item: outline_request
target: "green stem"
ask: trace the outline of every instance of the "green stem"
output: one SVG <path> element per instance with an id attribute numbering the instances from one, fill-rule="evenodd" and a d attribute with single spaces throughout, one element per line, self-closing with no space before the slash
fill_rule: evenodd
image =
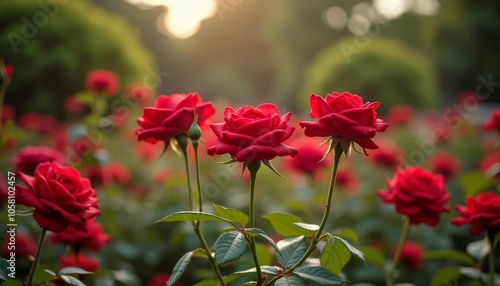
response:
<path id="1" fill-rule="evenodd" d="M 195 160 L 196 176 L 196 180 L 198 192 L 198 197 L 199 211 L 201 212 L 203 211 L 202 202 L 201 186 L 200 179 L 199 163 L 198 148 L 198 140 L 193 140 L 192 143 L 194 150 Z"/>
<path id="2" fill-rule="evenodd" d="M 249 227 L 252 228 L 254 227 L 254 200 L 255 186 L 256 176 L 261 164 L 261 161 L 254 162 L 249 162 L 247 166 L 250 173 L 250 192 L 249 215 Z M 253 259 L 256 268 L 257 282 L 257 286 L 262 285 L 263 278 L 260 266 L 257 255 L 255 244 L 255 238 L 252 236 L 249 241 Z"/>
<path id="3" fill-rule="evenodd" d="M 327 222 L 329 216 L 335 183 L 338 168 L 343 151 L 341 144 L 337 144 L 334 148 L 334 164 L 332 170 L 331 179 L 329 189 L 325 206 L 325 210 L 321 221 L 320 226 L 315 236 L 309 245 L 307 250 L 298 262 L 284 272 L 285 275 L 292 273 L 294 269 L 298 267 L 303 263 L 304 263 L 314 250 L 317 244 L 323 237 L 321 234 Z M 267 282 L 266 285 L 271 285 L 281 277 L 277 276 Z"/>
<path id="4" fill-rule="evenodd" d="M 496 234 L 494 233 L 488 233 L 488 239 L 490 243 L 490 247 L 489 260 L 489 285 L 491 286 L 495 286 L 495 256 Z"/>
<path id="5" fill-rule="evenodd" d="M 187 151 L 185 147 L 181 146 L 181 148 L 183 155 L 184 159 L 186 176 L 188 192 L 189 204 L 189 210 L 193 211 L 192 194 L 192 188 L 191 184 L 190 171 L 188 157 Z"/>
<path id="6" fill-rule="evenodd" d="M 387 273 L 386 286 L 390 286 L 394 285 L 394 272 L 396 268 L 401 254 L 406 240 L 409 233 L 410 227 L 411 225 L 409 217 L 405 216 L 403 218 L 404 222 L 403 231 L 394 257 L 391 265 Z"/>
<path id="7" fill-rule="evenodd" d="M 33 285 L 33 280 L 34 274 L 36 270 L 38 263 L 40 259 L 41 251 L 43 244 L 44 238 L 46 233 L 46 229 L 42 229 L 41 237 L 40 238 L 38 243 L 37 252 L 35 257 L 35 261 L 33 263 L 31 268 L 29 277 L 27 285 L 29 286 Z"/>

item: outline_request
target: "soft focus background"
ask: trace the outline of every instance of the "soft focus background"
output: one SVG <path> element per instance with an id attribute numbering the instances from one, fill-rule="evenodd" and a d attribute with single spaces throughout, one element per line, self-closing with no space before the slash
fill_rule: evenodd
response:
<path id="1" fill-rule="evenodd" d="M 213 101 L 218 111 L 212 122 L 221 121 L 223 107 L 272 102 L 284 112 L 293 111 L 293 123 L 308 118 L 310 93 L 323 95 L 335 91 L 348 91 L 359 94 L 367 101 L 380 101 L 379 117 L 390 123 L 389 131 L 376 137 L 386 154 L 354 155 L 343 164 L 340 185 L 329 228 L 351 227 L 358 235 L 350 235 L 356 245 L 379 250 L 387 259 L 399 238 L 401 222 L 392 207 L 384 206 L 375 195 L 376 190 L 385 188 L 385 178 L 391 176 L 397 165 L 422 165 L 437 172 L 448 172 L 447 185 L 453 196 L 450 206 L 464 202 L 464 195 L 494 188 L 489 167 L 500 162 L 495 152 L 494 137 L 479 128 L 500 101 L 500 1 L 434 0 L 190 0 L 1 0 L 0 5 L 0 56 L 15 69 L 6 92 L 2 122 L 12 120 L 9 136 L 2 134 L 1 170 L 14 170 L 13 158 L 26 146 L 46 146 L 62 152 L 67 164 L 74 166 L 91 179 L 99 194 L 101 213 L 99 219 L 112 241 L 96 257 L 102 269 L 85 281 L 91 285 L 145 285 L 157 274 L 170 272 L 182 254 L 199 246 L 188 224 L 153 224 L 156 220 L 186 207 L 185 181 L 181 158 L 170 149 L 159 159 L 163 146 L 137 142 L 135 119 L 141 115 L 144 106 L 153 105 L 155 95 L 197 91 L 207 101 Z M 257 215 L 279 210 L 291 212 L 312 223 L 320 219 L 330 171 L 327 167 L 310 176 L 291 169 L 286 161 L 276 160 L 275 166 L 287 179 L 280 179 L 268 170 L 261 171 Z M 205 142 L 201 147 L 203 192 L 209 209 L 212 202 L 240 209 L 247 205 L 247 177 L 239 178 L 240 165 L 216 165 L 230 158 L 208 158 L 205 150 L 215 139 L 207 127 L 203 135 Z M 456 213 L 453 209 L 436 228 L 415 227 L 409 237 L 427 249 L 465 249 L 466 244 L 474 240 L 465 229 L 450 225 L 449 221 Z M 84 93 L 86 73 L 96 69 L 106 69 L 118 74 L 121 92 L 109 100 L 107 117 L 88 118 L 92 100 Z M 400 281 L 426 286 L 437 269 L 458 263 L 430 259 L 419 269 L 401 269 Z M 383 272 L 371 263 L 366 266 L 353 258 L 345 272 L 347 280 L 383 285 Z M 191 285 L 209 275 L 207 265 L 202 260 L 194 262 L 181 285 Z M 44 254 L 44 266 L 56 268 L 65 247 L 54 246 Z M 37 232 L 30 217 L 20 217 L 19 231 L 28 235 Z M 221 225 L 207 223 L 205 229 L 212 244 Z M 298 128 L 292 146 L 300 146 L 303 132 Z M 126 100 L 139 85 L 141 100 Z M 262 229 L 273 232 L 266 219 L 258 219 Z M 229 273 L 233 264 L 223 271 Z"/>

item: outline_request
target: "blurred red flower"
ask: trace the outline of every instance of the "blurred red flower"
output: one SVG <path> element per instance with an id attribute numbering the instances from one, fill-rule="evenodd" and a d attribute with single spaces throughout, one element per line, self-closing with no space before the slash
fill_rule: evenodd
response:
<path id="1" fill-rule="evenodd" d="M 147 104 L 147 103 L 150 99 L 152 95 L 152 90 L 148 88 L 144 85 L 142 84 L 136 83 L 128 86 L 126 90 L 127 97 L 134 103 L 138 103 L 142 105 Z"/>
<path id="2" fill-rule="evenodd" d="M 135 148 L 135 152 L 138 157 L 143 160 L 148 161 L 153 161 L 159 158 L 162 152 L 162 146 L 158 145 L 154 145 L 147 143 L 143 141 L 139 141 Z"/>
<path id="3" fill-rule="evenodd" d="M 28 175 L 33 175 L 38 165 L 43 162 L 57 162 L 63 164 L 64 162 L 64 154 L 60 152 L 47 147 L 41 146 L 27 146 L 16 153 L 12 159 L 11 162 L 14 167 L 16 172 L 22 172 Z"/>
<path id="4" fill-rule="evenodd" d="M 52 133 L 54 129 L 56 129 L 58 123 L 56 119 L 49 115 L 43 115 L 35 112 L 31 112 L 23 115 L 19 118 L 18 123 L 19 127 L 26 129 L 32 129 L 36 131 L 44 134 L 48 134 Z"/>
<path id="5" fill-rule="evenodd" d="M 444 177 L 439 174 L 434 174 L 417 166 L 411 166 L 404 169 L 398 169 L 393 178 L 387 180 L 388 189 L 386 191 L 378 190 L 377 195 L 386 203 L 393 203 L 396 208 L 396 212 L 408 216 L 412 224 L 417 224 L 422 223 L 434 226 L 439 222 L 441 213 L 450 211 L 446 203 L 452 196 L 446 191 L 445 186 Z"/>
<path id="6" fill-rule="evenodd" d="M 399 260 L 402 263 L 409 269 L 413 271 L 420 271 L 422 267 L 424 248 L 420 244 L 410 241 L 405 241 L 402 250 Z M 394 258 L 396 249 L 394 249 L 391 257 Z"/>
<path id="7" fill-rule="evenodd" d="M 415 110 L 410 106 L 401 104 L 399 105 L 395 105 L 391 107 L 388 111 L 386 116 L 385 119 L 388 124 L 392 126 L 396 126 L 404 124 L 410 124 L 415 118 Z"/>
<path id="8" fill-rule="evenodd" d="M 335 180 L 336 186 L 338 186 L 342 188 L 342 189 L 348 193 L 355 193 L 358 185 L 358 180 L 354 173 L 350 169 L 346 168 L 345 168 L 343 169 L 338 170 L 336 177 L 336 182 Z"/>
<path id="9" fill-rule="evenodd" d="M 90 219 L 86 221 L 87 231 L 82 231 L 74 228 L 70 226 L 62 232 L 56 233 L 51 234 L 50 239 L 51 244 L 60 244 L 71 245 L 75 249 L 81 250 L 82 249 L 86 249 L 98 252 L 110 241 L 110 236 L 106 233 L 103 232 L 103 226 L 94 219 Z"/>
<path id="10" fill-rule="evenodd" d="M 126 166 L 120 162 L 113 162 L 105 166 L 106 171 L 111 178 L 112 179 L 120 184 L 125 185 L 129 183 L 131 178 L 131 174 L 127 166 Z"/>
<path id="11" fill-rule="evenodd" d="M 17 231 L 14 238 L 13 243 L 10 247 L 14 246 L 14 249 L 9 249 L 10 237 L 9 233 L 6 235 L 1 249 L 1 253 L 2 257 L 10 257 L 10 252 L 14 252 L 16 256 L 21 257 L 34 256 L 36 251 L 34 239 L 30 235 Z"/>
<path id="12" fill-rule="evenodd" d="M 171 275 L 168 273 L 158 273 L 153 276 L 146 285 L 149 286 L 163 286 L 167 285 L 167 282 Z M 174 286 L 178 286 L 181 284 L 175 283 Z"/>
<path id="13" fill-rule="evenodd" d="M 96 93 L 103 93 L 109 96 L 112 96 L 119 92 L 120 86 L 119 79 L 117 75 L 113 72 L 108 70 L 102 69 L 99 69 L 88 72 L 86 76 L 85 82 L 85 86 L 86 90 Z"/>
<path id="14" fill-rule="evenodd" d="M 368 157 L 370 161 L 376 165 L 383 167 L 390 170 L 395 170 L 399 166 L 400 166 L 403 160 L 403 152 L 401 149 L 391 146 L 387 144 L 383 144 L 382 147 L 376 150 L 372 151 L 369 157 Z"/>
<path id="15" fill-rule="evenodd" d="M 500 179 L 500 154 L 496 151 L 494 151 L 484 156 L 480 163 L 480 169 L 483 174 L 487 177 L 494 177 Z"/>
<path id="16" fill-rule="evenodd" d="M 173 94 L 169 96 L 162 95 L 156 98 L 155 107 L 146 107 L 142 116 L 136 119 L 140 127 L 136 131 L 139 141 L 144 141 L 155 144 L 158 141 L 164 141 L 167 145 L 173 137 L 180 134 L 187 133 L 193 122 L 196 108 L 197 121 L 198 125 L 202 125 L 216 112 L 211 102 L 202 102 L 202 98 L 196 93 L 191 93 L 187 94 Z"/>
<path id="17" fill-rule="evenodd" d="M 500 133 L 500 109 L 495 109 L 491 114 L 487 122 L 483 125 L 483 129 L 487 131 L 495 131 L 499 133 Z"/>
<path id="18" fill-rule="evenodd" d="M 105 167 L 98 165 L 90 165 L 92 166 L 87 166 L 85 169 L 85 173 L 86 177 L 90 180 L 91 184 L 95 187 L 100 186 L 108 186 L 111 182 L 112 178 L 111 175 Z"/>
<path id="19" fill-rule="evenodd" d="M 291 116 L 290 112 L 281 117 L 279 109 L 273 104 L 267 102 L 256 107 L 250 106 L 245 106 L 237 110 L 227 106 L 224 111 L 224 122 L 210 125 L 217 138 L 215 144 L 206 151 L 210 156 L 230 153 L 232 159 L 242 162 L 251 162 L 263 160 L 270 160 L 278 156 L 290 156 L 294 157 L 299 152 L 295 149 L 282 143 L 290 138 L 295 128 L 288 124 Z"/>
<path id="20" fill-rule="evenodd" d="M 72 95 L 64 98 L 62 106 L 63 109 L 66 114 L 78 115 L 84 112 L 85 108 L 85 104 L 84 104 L 78 100 L 76 96 Z"/>
<path id="21" fill-rule="evenodd" d="M 313 176 L 325 168 L 331 165 L 332 158 L 328 156 L 323 161 L 322 159 L 327 150 L 328 145 L 321 145 L 322 141 L 315 138 L 302 138 L 292 142 L 292 145 L 298 150 L 298 154 L 294 157 L 285 157 L 284 161 L 287 167 L 297 172 Z"/>
<path id="22" fill-rule="evenodd" d="M 14 71 L 14 67 L 11 65 L 3 65 L 2 63 L 2 70 L 0 70 L 0 75 L 2 79 L 2 81 L 6 81 L 10 79 Z"/>
<path id="23" fill-rule="evenodd" d="M 377 102 L 372 103 L 368 102 L 363 104 L 363 100 L 360 96 L 346 92 L 335 92 L 327 95 L 326 99 L 313 93 L 310 98 L 310 106 L 311 108 L 310 117 L 318 119 L 318 122 L 303 121 L 299 123 L 302 128 L 305 128 L 305 135 L 311 137 L 332 137 L 333 143 L 335 145 L 340 142 L 345 152 L 347 151 L 354 142 L 361 146 L 367 156 L 366 149 L 377 149 L 378 145 L 371 139 L 379 132 L 383 132 L 387 129 L 388 124 L 377 118 L 376 109 L 381 105 Z"/>
<path id="24" fill-rule="evenodd" d="M 38 165 L 36 169 L 33 177 L 22 173 L 19 174 L 19 178 L 24 182 L 26 186 L 17 185 L 16 203 L 34 208 L 33 216 L 40 226 L 45 229 L 54 232 L 60 232 L 71 226 L 82 231 L 86 230 L 86 221 L 91 218 L 99 214 L 98 203 L 95 190 L 92 188 L 88 179 L 81 178 L 80 173 L 75 169 L 71 167 L 64 167 L 59 164 L 54 162 L 50 163 L 45 162 Z"/>
<path id="25" fill-rule="evenodd" d="M 14 119 L 15 115 L 15 108 L 11 106 L 6 104 L 2 106 L 2 111 L 1 122 L 2 126 L 4 126 L 8 120 Z"/>
<path id="26" fill-rule="evenodd" d="M 99 268 L 99 261 L 96 260 L 88 257 L 82 253 L 78 253 L 75 260 L 75 255 L 73 254 L 65 255 L 60 257 L 60 269 L 61 269 L 65 267 L 78 267 L 87 271 L 94 272 Z"/>
<path id="27" fill-rule="evenodd" d="M 475 197 L 469 196 L 467 197 L 465 206 L 461 205 L 456 205 L 455 207 L 460 214 L 460 217 L 452 218 L 451 222 L 458 226 L 470 224 L 469 231 L 472 235 L 477 236 L 481 234 L 484 230 L 495 233 L 500 231 L 500 195 L 492 192 L 484 192 Z"/>
<path id="28" fill-rule="evenodd" d="M 447 179 L 451 178 L 458 174 L 460 170 L 460 161 L 456 159 L 454 155 L 445 151 L 441 151 L 443 152 L 436 153 L 430 157 L 429 156 L 428 162 L 430 169 L 434 172 L 443 175 Z"/>

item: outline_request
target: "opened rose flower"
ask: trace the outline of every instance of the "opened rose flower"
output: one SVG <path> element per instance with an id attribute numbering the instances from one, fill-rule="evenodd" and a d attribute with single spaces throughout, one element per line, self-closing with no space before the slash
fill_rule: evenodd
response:
<path id="1" fill-rule="evenodd" d="M 81 177 L 79 172 L 75 169 L 71 167 L 64 167 L 57 163 L 54 162 L 50 163 L 42 163 L 38 165 L 33 176 L 20 173 L 19 177 L 26 186 L 17 186 L 17 190 L 16 203 L 34 208 L 33 215 L 34 218 L 42 228 L 54 232 L 60 232 L 71 226 L 76 229 L 83 231 L 87 230 L 87 220 L 99 214 L 98 203 L 95 190 L 92 188 L 89 180 Z"/>
<path id="2" fill-rule="evenodd" d="M 86 76 L 85 84 L 85 88 L 89 91 L 96 93 L 103 93 L 109 96 L 112 96 L 119 92 L 120 86 L 119 79 L 117 75 L 113 72 L 105 69 L 98 69 L 89 72 Z"/>
<path id="3" fill-rule="evenodd" d="M 262 160 L 267 161 L 279 156 L 290 156 L 294 157 L 298 152 L 296 149 L 286 145 L 284 143 L 292 134 L 295 128 L 288 124 L 292 113 L 287 113 L 281 117 L 279 109 L 273 104 L 267 102 L 256 107 L 246 106 L 236 110 L 230 107 L 226 107 L 224 111 L 224 122 L 210 125 L 217 138 L 215 144 L 207 150 L 209 155 L 214 155 L 229 154 L 233 160 L 244 162 L 253 162 Z"/>
<path id="4" fill-rule="evenodd" d="M 435 174 L 417 166 L 411 166 L 404 169 L 398 169 L 393 177 L 387 180 L 388 189 L 384 191 L 378 191 L 377 194 L 385 203 L 390 203 L 394 204 L 398 213 L 408 216 L 412 224 L 418 224 L 422 223 L 434 226 L 439 222 L 441 213 L 445 212 L 449 212 L 450 208 L 446 204 L 451 197 L 445 188 L 445 181 L 443 176 L 439 174 Z"/>
<path id="5" fill-rule="evenodd" d="M 465 205 L 456 205 L 455 208 L 460 212 L 460 216 L 452 219 L 451 222 L 457 226 L 461 226 L 466 224 L 470 225 L 468 230 L 472 235 L 476 236 L 480 235 L 483 231 L 490 231 L 494 233 L 500 231 L 500 195 L 492 192 L 484 192 L 475 197 L 471 196 L 467 197 Z"/>
<path id="6" fill-rule="evenodd" d="M 388 124 L 377 118 L 376 109 L 381 105 L 377 102 L 369 102 L 363 103 L 363 99 L 359 96 L 348 92 L 334 92 L 325 98 L 313 93 L 310 98 L 310 117 L 319 121 L 304 121 L 299 123 L 302 128 L 305 128 L 305 135 L 311 137 L 330 137 L 332 141 L 331 144 L 332 148 L 339 142 L 342 146 L 344 151 L 347 155 L 353 142 L 359 145 L 363 150 L 366 155 L 367 153 L 365 149 L 377 149 L 378 145 L 372 140 L 377 132 L 383 132 L 387 129 Z"/>
<path id="7" fill-rule="evenodd" d="M 173 94 L 169 96 L 162 95 L 157 98 L 154 107 L 146 107 L 143 114 L 137 121 L 140 127 L 136 132 L 139 141 L 145 141 L 153 144 L 159 141 L 164 141 L 167 145 L 173 137 L 182 134 L 187 134 L 195 118 L 195 110 L 196 108 L 197 123 L 201 126 L 216 112 L 211 102 L 202 102 L 202 98 L 196 93 L 190 93 L 188 94 Z"/>

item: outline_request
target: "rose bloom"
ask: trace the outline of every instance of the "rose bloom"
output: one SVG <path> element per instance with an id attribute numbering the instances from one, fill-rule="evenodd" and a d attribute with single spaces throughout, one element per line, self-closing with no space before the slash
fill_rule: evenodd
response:
<path id="1" fill-rule="evenodd" d="M 110 241 L 110 236 L 103 232 L 103 226 L 94 219 L 91 219 L 86 222 L 87 226 L 87 230 L 85 231 L 78 230 L 70 226 L 65 230 L 61 232 L 57 233 L 51 234 L 50 239 L 51 244 L 60 244 L 71 245 L 75 249 L 86 249 L 98 252 Z"/>
<path id="2" fill-rule="evenodd" d="M 131 174 L 128 168 L 123 164 L 119 162 L 114 162 L 109 164 L 105 167 L 106 171 L 111 178 L 112 179 L 120 184 L 125 185 L 130 182 L 131 176 Z"/>
<path id="3" fill-rule="evenodd" d="M 333 137 L 333 144 L 340 142 L 345 152 L 347 152 L 353 141 L 361 147 L 367 156 L 366 149 L 376 149 L 379 147 L 372 139 L 377 132 L 383 132 L 387 129 L 388 124 L 377 118 L 376 109 L 381 105 L 377 102 L 372 103 L 368 102 L 363 104 L 363 100 L 360 96 L 346 92 L 335 92 L 327 95 L 326 99 L 313 93 L 310 98 L 310 106 L 311 108 L 310 117 L 319 121 L 315 122 L 304 121 L 299 123 L 302 128 L 305 128 L 305 135 L 311 137 Z"/>
<path id="4" fill-rule="evenodd" d="M 484 230 L 495 233 L 500 231 L 500 195 L 492 192 L 484 192 L 475 197 L 469 196 L 467 197 L 465 206 L 461 205 L 456 205 L 455 207 L 460 214 L 460 217 L 453 218 L 451 222 L 458 226 L 469 224 L 470 226 L 468 230 L 472 235 L 477 236 L 481 234 Z"/>
<path id="5" fill-rule="evenodd" d="M 431 156 L 428 160 L 429 165 L 431 170 L 436 173 L 443 175 L 447 179 L 457 175 L 460 169 L 460 161 L 457 160 L 453 154 L 443 151 Z"/>
<path id="6" fill-rule="evenodd" d="M 6 122 L 12 119 L 14 119 L 16 113 L 14 107 L 4 104 L 2 107 L 1 123 L 3 127 L 6 123 Z"/>
<path id="7" fill-rule="evenodd" d="M 1 250 L 2 257 L 10 257 L 10 252 L 14 252 L 16 256 L 21 257 L 34 256 L 36 251 L 34 239 L 30 235 L 19 232 L 15 232 L 15 245 L 14 243 L 15 249 L 9 249 L 9 243 L 10 235 L 5 236 Z"/>
<path id="8" fill-rule="evenodd" d="M 22 173 L 19 174 L 19 178 L 23 181 L 26 186 L 17 185 L 16 203 L 34 208 L 33 215 L 34 218 L 42 228 L 56 233 L 64 230 L 70 225 L 74 228 L 84 231 L 86 230 L 86 221 L 91 218 L 99 214 L 98 203 L 95 190 L 91 186 L 89 180 L 81 178 L 80 173 L 75 169 L 71 167 L 64 167 L 56 162 L 39 164 L 33 177 Z"/>
<path id="9" fill-rule="evenodd" d="M 494 151 L 484 156 L 480 163 L 479 167 L 481 171 L 485 176 L 490 177 L 494 177 L 500 179 L 500 154 L 496 151 Z"/>
<path id="10" fill-rule="evenodd" d="M 377 195 L 386 203 L 393 203 L 396 208 L 396 212 L 408 216 L 412 224 L 417 224 L 422 223 L 434 226 L 439 222 L 441 213 L 445 212 L 449 212 L 449 207 L 444 204 L 452 197 L 445 189 L 445 181 L 443 176 L 439 174 L 434 174 L 417 166 L 411 166 L 404 169 L 398 169 L 393 178 L 387 180 L 388 189 L 385 191 L 377 191 Z"/>
<path id="11" fill-rule="evenodd" d="M 80 102 L 76 96 L 72 95 L 73 96 L 68 96 L 63 99 L 62 107 L 66 114 L 70 114 L 77 115 L 83 113 L 86 107 L 82 102 Z"/>
<path id="12" fill-rule="evenodd" d="M 496 109 L 491 113 L 490 117 L 487 122 L 483 125 L 483 129 L 486 131 L 495 131 L 499 133 L 500 133 L 500 109 Z"/>
<path id="13" fill-rule="evenodd" d="M 313 176 L 330 165 L 331 165 L 331 157 L 327 157 L 323 160 L 322 160 L 326 150 L 325 146 L 321 146 L 322 141 L 315 138 L 302 138 L 293 142 L 294 147 L 298 150 L 298 154 L 294 157 L 285 157 L 284 161 L 287 167 L 297 172 Z"/>
<path id="14" fill-rule="evenodd" d="M 168 273 L 158 273 L 153 276 L 146 285 L 149 286 L 163 286 L 167 285 L 167 281 L 169 280 L 171 275 Z M 174 286 L 179 286 L 178 282 L 174 284 Z"/>
<path id="15" fill-rule="evenodd" d="M 167 145 L 174 136 L 181 134 L 186 134 L 193 123 L 196 109 L 197 121 L 198 125 L 202 125 L 216 112 L 211 102 L 202 102 L 202 98 L 196 93 L 190 93 L 188 94 L 173 94 L 169 96 L 162 95 L 156 98 L 155 107 L 146 107 L 142 116 L 136 120 L 140 127 L 136 132 L 139 141 L 144 141 L 155 144 L 158 141 L 164 141 Z"/>
<path id="16" fill-rule="evenodd" d="M 99 267 L 99 262 L 96 260 L 88 257 L 82 253 L 78 253 L 76 260 L 74 254 L 65 255 L 60 257 L 60 269 L 61 269 L 65 267 L 78 267 L 87 271 L 91 272 L 95 272 Z"/>
<path id="17" fill-rule="evenodd" d="M 60 152 L 47 147 L 41 146 L 28 146 L 18 151 L 17 155 L 16 153 L 11 161 L 11 162 L 17 172 L 22 172 L 28 175 L 33 175 L 38 164 L 45 162 L 53 162 L 64 163 L 64 154 Z"/>
<path id="18" fill-rule="evenodd" d="M 2 78 L 3 81 L 6 81 L 10 79 L 13 73 L 14 69 L 15 68 L 11 65 L 2 65 L 2 70 L 0 70 L 0 74 Z"/>
<path id="19" fill-rule="evenodd" d="M 389 125 L 394 126 L 402 125 L 405 124 L 409 124 L 414 120 L 415 116 L 415 111 L 411 106 L 400 104 L 402 105 L 395 105 L 393 106 L 389 109 L 385 118 Z"/>
<path id="20" fill-rule="evenodd" d="M 96 187 L 101 186 L 108 186 L 111 182 L 112 178 L 110 173 L 109 173 L 107 169 L 99 165 L 94 165 L 90 166 L 85 167 L 85 173 L 86 177 L 90 180 L 91 184 Z"/>
<path id="21" fill-rule="evenodd" d="M 346 169 L 341 169 L 337 171 L 336 178 L 336 182 L 335 180 L 336 186 L 342 187 L 341 188 L 348 193 L 355 193 L 358 185 L 358 180 L 354 173 L 349 169 L 345 168 Z"/>
<path id="22" fill-rule="evenodd" d="M 19 118 L 18 123 L 19 127 L 23 129 L 32 129 L 43 134 L 51 134 L 56 128 L 58 124 L 57 120 L 53 117 L 49 115 L 43 115 L 35 112 L 31 112 L 23 115 Z"/>
<path id="23" fill-rule="evenodd" d="M 402 163 L 403 159 L 403 151 L 398 148 L 389 145 L 385 144 L 381 148 L 373 151 L 368 158 L 373 164 L 386 168 L 390 170 L 394 170 Z"/>
<path id="24" fill-rule="evenodd" d="M 249 106 L 245 106 L 237 110 L 227 106 L 224 111 L 224 122 L 210 125 L 217 138 L 215 145 L 207 149 L 207 153 L 212 156 L 216 154 L 220 155 L 229 153 L 232 159 L 242 162 L 251 162 L 263 160 L 270 160 L 278 156 L 290 156 L 295 157 L 299 151 L 282 143 L 292 136 L 295 127 L 288 125 L 291 115 L 290 111 L 281 117 L 279 110 L 274 104 L 269 103 L 265 103 L 255 107 Z"/>
<path id="25" fill-rule="evenodd" d="M 127 87 L 126 92 L 128 98 L 133 102 L 141 104 L 144 104 L 148 102 L 152 95 L 152 90 L 146 87 L 145 85 L 135 83 L 137 84 L 132 84 Z"/>
<path id="26" fill-rule="evenodd" d="M 88 72 L 86 76 L 85 82 L 85 86 L 86 90 L 96 93 L 104 93 L 109 96 L 112 96 L 119 92 L 120 87 L 119 80 L 117 76 L 114 72 L 108 70 L 102 69 L 99 69 Z"/>
<path id="27" fill-rule="evenodd" d="M 420 271 L 422 267 L 424 248 L 420 244 L 410 241 L 405 241 L 399 260 L 402 263 L 408 268 L 413 271 Z M 392 258 L 394 258 L 395 253 L 397 249 L 393 249 Z"/>

